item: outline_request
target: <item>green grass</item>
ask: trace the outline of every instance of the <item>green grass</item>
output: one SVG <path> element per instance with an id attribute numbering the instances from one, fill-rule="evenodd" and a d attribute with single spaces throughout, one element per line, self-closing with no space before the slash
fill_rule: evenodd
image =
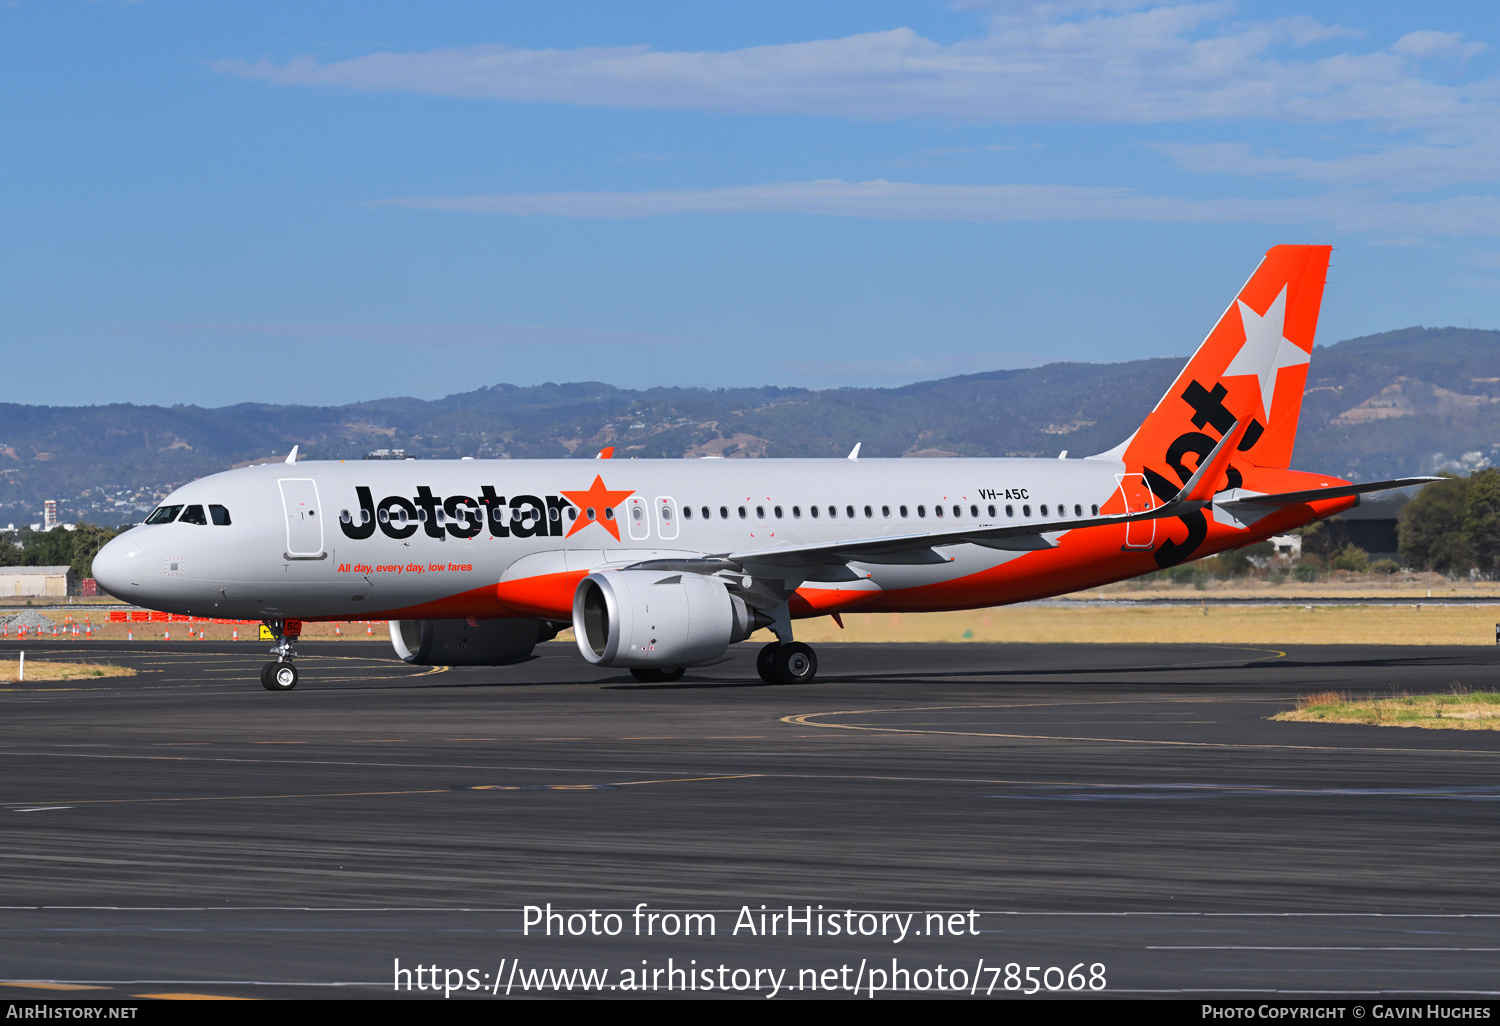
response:
<path id="1" fill-rule="evenodd" d="M 1347 723 L 1381 726 L 1418 727 L 1433 729 L 1486 730 L 1500 729 L 1500 693 L 1456 690 L 1444 694 L 1402 695 L 1379 698 L 1354 699 L 1344 692 L 1326 692 L 1298 699 L 1296 707 L 1272 718 L 1281 721 Z"/>

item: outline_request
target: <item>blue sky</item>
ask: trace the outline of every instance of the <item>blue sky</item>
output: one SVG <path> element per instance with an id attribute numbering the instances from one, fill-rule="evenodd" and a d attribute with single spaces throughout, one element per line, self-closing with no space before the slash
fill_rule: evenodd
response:
<path id="1" fill-rule="evenodd" d="M 13 0 L 0 4 L 0 402 L 333 403 L 392 395 L 438 396 L 498 382 L 601 380 L 620 385 L 878 385 L 1055 360 L 1110 361 L 1190 353 L 1269 245 L 1330 241 L 1335 247 L 1320 342 L 1419 324 L 1500 328 L 1500 38 L 1494 4 L 861 2 L 795 3 L 329 3 Z"/>

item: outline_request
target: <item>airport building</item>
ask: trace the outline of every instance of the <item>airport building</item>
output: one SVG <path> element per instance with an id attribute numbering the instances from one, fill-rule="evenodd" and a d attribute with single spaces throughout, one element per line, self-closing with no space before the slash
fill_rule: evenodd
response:
<path id="1" fill-rule="evenodd" d="M 38 567 L 0 567 L 0 596 L 11 598 L 42 597 L 63 597 L 73 593 L 75 582 L 75 576 L 70 566 L 42 566 Z"/>

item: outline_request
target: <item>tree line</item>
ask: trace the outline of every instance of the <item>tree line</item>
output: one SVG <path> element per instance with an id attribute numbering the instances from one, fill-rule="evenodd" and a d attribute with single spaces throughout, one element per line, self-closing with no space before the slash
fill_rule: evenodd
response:
<path id="1" fill-rule="evenodd" d="M 1445 475 L 1445 480 L 1426 485 L 1401 510 L 1398 520 L 1399 551 L 1406 562 L 1415 569 L 1464 574 L 1474 570 L 1486 576 L 1500 575 L 1500 469 L 1490 467 L 1465 477 Z"/>
<path id="2" fill-rule="evenodd" d="M 69 566 L 78 580 L 92 577 L 92 561 L 103 545 L 130 527 L 110 528 L 79 522 L 72 531 L 56 528 L 50 531 L 34 531 L 29 528 L 22 528 L 14 542 L 0 535 L 0 566 Z"/>

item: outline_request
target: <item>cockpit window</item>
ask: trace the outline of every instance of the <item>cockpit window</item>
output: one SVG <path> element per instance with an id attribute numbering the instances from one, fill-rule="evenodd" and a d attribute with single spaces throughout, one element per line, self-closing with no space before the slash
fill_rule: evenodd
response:
<path id="1" fill-rule="evenodd" d="M 227 526 L 231 524 L 231 519 L 230 514 L 226 507 L 219 505 L 210 505 L 209 510 L 212 522 L 215 526 Z M 368 511 L 361 510 L 363 521 L 367 521 L 369 516 Z"/>
<path id="2" fill-rule="evenodd" d="M 183 507 L 179 505 L 160 506 L 147 517 L 145 523 L 149 525 L 156 525 L 170 523 L 175 519 Z"/>
<path id="3" fill-rule="evenodd" d="M 203 506 L 195 504 L 186 507 L 178 521 L 180 523 L 199 525 L 207 525 L 207 520 Z"/>

